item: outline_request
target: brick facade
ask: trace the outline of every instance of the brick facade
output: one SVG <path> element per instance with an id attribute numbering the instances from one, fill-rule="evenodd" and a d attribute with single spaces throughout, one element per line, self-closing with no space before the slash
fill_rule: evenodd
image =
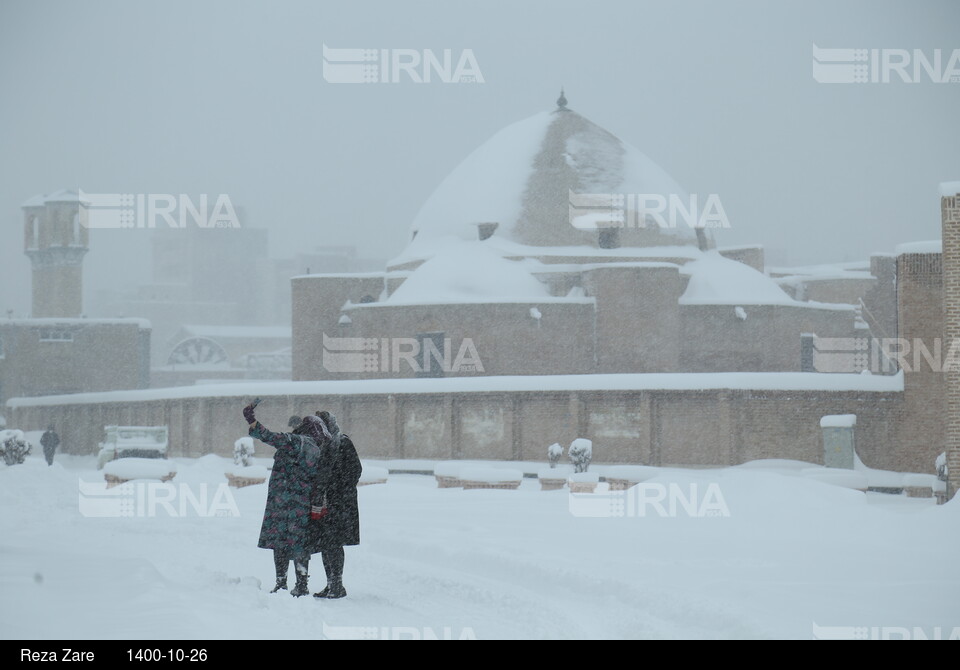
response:
<path id="1" fill-rule="evenodd" d="M 521 391 L 437 393 L 341 393 L 333 382 L 327 395 L 265 395 L 257 416 L 271 429 L 284 430 L 289 417 L 325 408 L 334 412 L 364 458 L 545 460 L 547 446 L 555 442 L 567 445 L 578 436 L 593 439 L 596 462 L 665 465 L 720 466 L 767 458 L 785 458 L 822 463 L 821 416 L 848 412 L 859 415 L 856 430 L 860 456 L 868 466 L 885 469 L 896 465 L 896 424 L 902 410 L 902 393 L 870 391 L 812 391 L 721 389 L 710 390 L 560 391 L 537 392 Z M 250 398 L 236 396 L 182 397 L 173 389 L 169 398 L 138 401 L 76 402 L 53 405 L 22 400 L 8 410 L 8 420 L 22 429 L 38 429 L 53 421 L 60 428 L 66 453 L 93 454 L 102 438 L 105 424 L 168 425 L 172 456 L 232 455 L 233 442 L 247 431 L 239 410 Z M 271 449 L 259 444 L 259 455 L 271 454 Z"/>
<path id="2" fill-rule="evenodd" d="M 945 441 L 945 389 L 943 372 L 925 364 L 921 364 L 904 371 L 904 413 L 900 428 L 901 469 L 916 472 L 930 472 L 938 454 L 942 452 Z M 943 337 L 944 327 L 942 295 L 943 277 L 941 253 L 904 253 L 897 256 L 898 298 L 897 304 L 899 336 L 915 349 L 920 342 L 932 350 Z M 905 358 L 909 364 L 915 363 L 912 350 Z"/>
<path id="3" fill-rule="evenodd" d="M 946 342 L 952 343 L 960 339 L 960 193 L 941 198 L 943 258 L 943 324 L 942 333 Z M 952 497 L 957 490 L 960 479 L 960 372 L 954 367 L 950 367 L 942 384 L 945 388 L 945 402 L 941 405 L 945 413 L 945 443 L 948 467 L 950 475 L 947 496 Z"/>

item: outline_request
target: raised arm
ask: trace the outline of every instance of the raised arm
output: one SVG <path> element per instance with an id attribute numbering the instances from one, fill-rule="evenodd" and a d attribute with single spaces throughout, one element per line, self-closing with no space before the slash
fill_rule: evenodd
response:
<path id="1" fill-rule="evenodd" d="M 250 424 L 249 433 L 250 436 L 278 449 L 283 449 L 290 450 L 295 454 L 301 451 L 303 441 L 300 436 L 292 433 L 278 433 L 270 431 L 258 421 Z"/>
<path id="2" fill-rule="evenodd" d="M 303 439 L 298 435 L 291 433 L 276 433 L 269 430 L 258 421 L 256 420 L 254 411 L 256 404 L 247 405 L 243 410 L 243 415 L 249 426 L 249 434 L 250 436 L 278 449 L 290 450 L 295 454 L 299 454 L 303 446 Z"/>

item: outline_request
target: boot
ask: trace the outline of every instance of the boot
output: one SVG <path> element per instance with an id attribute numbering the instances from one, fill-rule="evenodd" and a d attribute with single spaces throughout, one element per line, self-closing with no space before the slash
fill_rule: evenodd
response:
<path id="1" fill-rule="evenodd" d="M 309 593 L 307 584 L 308 580 L 308 576 L 299 574 L 298 573 L 295 588 L 291 592 L 292 597 L 298 597 L 310 594 Z"/>
<path id="2" fill-rule="evenodd" d="M 309 577 L 308 572 L 309 558 L 305 559 L 295 559 L 294 564 L 296 575 L 296 583 L 295 587 L 291 592 L 292 596 L 297 597 L 309 595 L 308 584 Z"/>
<path id="3" fill-rule="evenodd" d="M 322 557 L 325 574 L 327 580 L 327 584 L 321 591 L 314 594 L 314 598 L 327 598 L 330 591 L 331 579 L 333 572 L 333 568 L 330 552 L 323 552 Z"/>
<path id="4" fill-rule="evenodd" d="M 342 584 L 342 578 L 338 576 L 331 579 L 326 590 L 327 591 L 326 596 L 321 596 L 330 599 L 337 599 L 345 597 L 348 594 Z"/>
<path id="5" fill-rule="evenodd" d="M 289 558 L 287 554 L 281 550 L 274 549 L 273 554 L 276 578 L 276 584 L 274 588 L 270 593 L 276 593 L 281 590 L 287 590 L 287 575 L 289 563 Z"/>

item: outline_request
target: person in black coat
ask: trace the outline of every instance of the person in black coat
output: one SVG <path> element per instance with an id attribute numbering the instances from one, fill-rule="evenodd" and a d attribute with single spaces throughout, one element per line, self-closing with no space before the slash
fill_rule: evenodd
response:
<path id="1" fill-rule="evenodd" d="M 60 443 L 60 439 L 58 435 L 55 431 L 52 425 L 50 425 L 41 437 L 40 441 L 47 464 L 52 466 L 55 452 Z"/>
<path id="2" fill-rule="evenodd" d="M 357 486 L 362 470 L 361 463 L 351 439 L 341 432 L 335 417 L 326 411 L 316 413 L 323 421 L 332 438 L 321 446 L 321 453 L 314 490 L 311 519 L 311 549 L 313 553 L 321 552 L 328 585 L 313 596 L 317 598 L 342 598 L 348 595 L 342 583 L 345 556 L 344 546 L 358 545 L 360 541 L 359 512 L 357 493 Z"/>

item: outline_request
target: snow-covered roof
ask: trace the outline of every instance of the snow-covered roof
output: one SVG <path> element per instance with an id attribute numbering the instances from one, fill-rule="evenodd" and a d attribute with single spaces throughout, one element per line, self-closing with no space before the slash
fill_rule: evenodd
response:
<path id="1" fill-rule="evenodd" d="M 942 253 L 942 240 L 931 240 L 929 241 L 920 241 L 901 244 L 894 249 L 897 256 L 905 254 L 935 254 Z"/>
<path id="2" fill-rule="evenodd" d="M 23 202 L 21 207 L 32 207 L 41 206 L 51 203 L 64 202 L 71 203 L 82 202 L 87 203 L 90 201 L 78 191 L 65 189 L 62 189 L 49 194 L 36 195 Z"/>
<path id="3" fill-rule="evenodd" d="M 306 396 L 417 393 L 464 393 L 578 391 L 733 390 L 774 390 L 890 393 L 903 391 L 903 371 L 893 375 L 834 374 L 791 372 L 669 373 L 499 376 L 319 381 L 256 381 L 163 388 L 12 398 L 7 401 L 7 407 L 47 406 L 150 401 L 199 397 L 236 397 L 240 401 L 259 396 L 267 402 L 270 397 L 298 395 Z"/>
<path id="4" fill-rule="evenodd" d="M 869 272 L 870 266 L 869 260 L 788 267 L 768 267 L 767 272 L 773 276 L 806 276 L 819 278 L 824 277 L 837 277 L 848 273 Z"/>
<path id="5" fill-rule="evenodd" d="M 828 274 L 810 275 L 790 275 L 781 277 L 777 277 L 774 281 L 780 286 L 789 285 L 795 286 L 801 284 L 811 284 L 817 282 L 842 281 L 859 280 L 871 280 L 876 278 L 868 271 L 852 271 L 848 272 L 839 272 L 832 275 Z"/>
<path id="6" fill-rule="evenodd" d="M 0 319 L 0 326 L 7 324 L 12 324 L 20 326 L 35 326 L 54 327 L 61 326 L 66 327 L 88 325 L 127 325 L 134 324 L 143 329 L 151 329 L 151 323 L 148 319 L 136 317 L 112 318 L 73 318 L 45 317 L 43 318 L 26 318 Z"/>
<path id="7" fill-rule="evenodd" d="M 702 253 L 695 245 L 681 245 L 637 247 L 602 248 L 584 245 L 558 246 L 536 246 L 519 243 L 497 235 L 483 241 L 485 246 L 498 251 L 502 256 L 517 258 L 538 258 L 555 257 L 577 259 L 581 258 L 612 259 L 660 260 L 665 259 L 684 261 L 701 257 Z M 388 263 L 392 267 L 417 262 L 444 252 L 452 246 L 458 245 L 464 240 L 448 235 L 424 240 L 416 245 L 410 245 L 399 255 Z"/>
<path id="8" fill-rule="evenodd" d="M 355 272 L 333 273 L 313 273 L 293 276 L 292 279 L 311 278 L 323 277 L 327 278 L 331 277 L 342 278 L 355 278 L 359 279 L 372 278 L 383 278 L 388 274 L 382 271 L 378 271 L 376 272 Z"/>
<path id="9" fill-rule="evenodd" d="M 239 326 L 193 325 L 183 325 L 182 329 L 186 334 L 198 337 L 205 337 L 213 339 L 291 339 L 293 330 L 288 326 L 251 326 L 247 325 Z"/>

